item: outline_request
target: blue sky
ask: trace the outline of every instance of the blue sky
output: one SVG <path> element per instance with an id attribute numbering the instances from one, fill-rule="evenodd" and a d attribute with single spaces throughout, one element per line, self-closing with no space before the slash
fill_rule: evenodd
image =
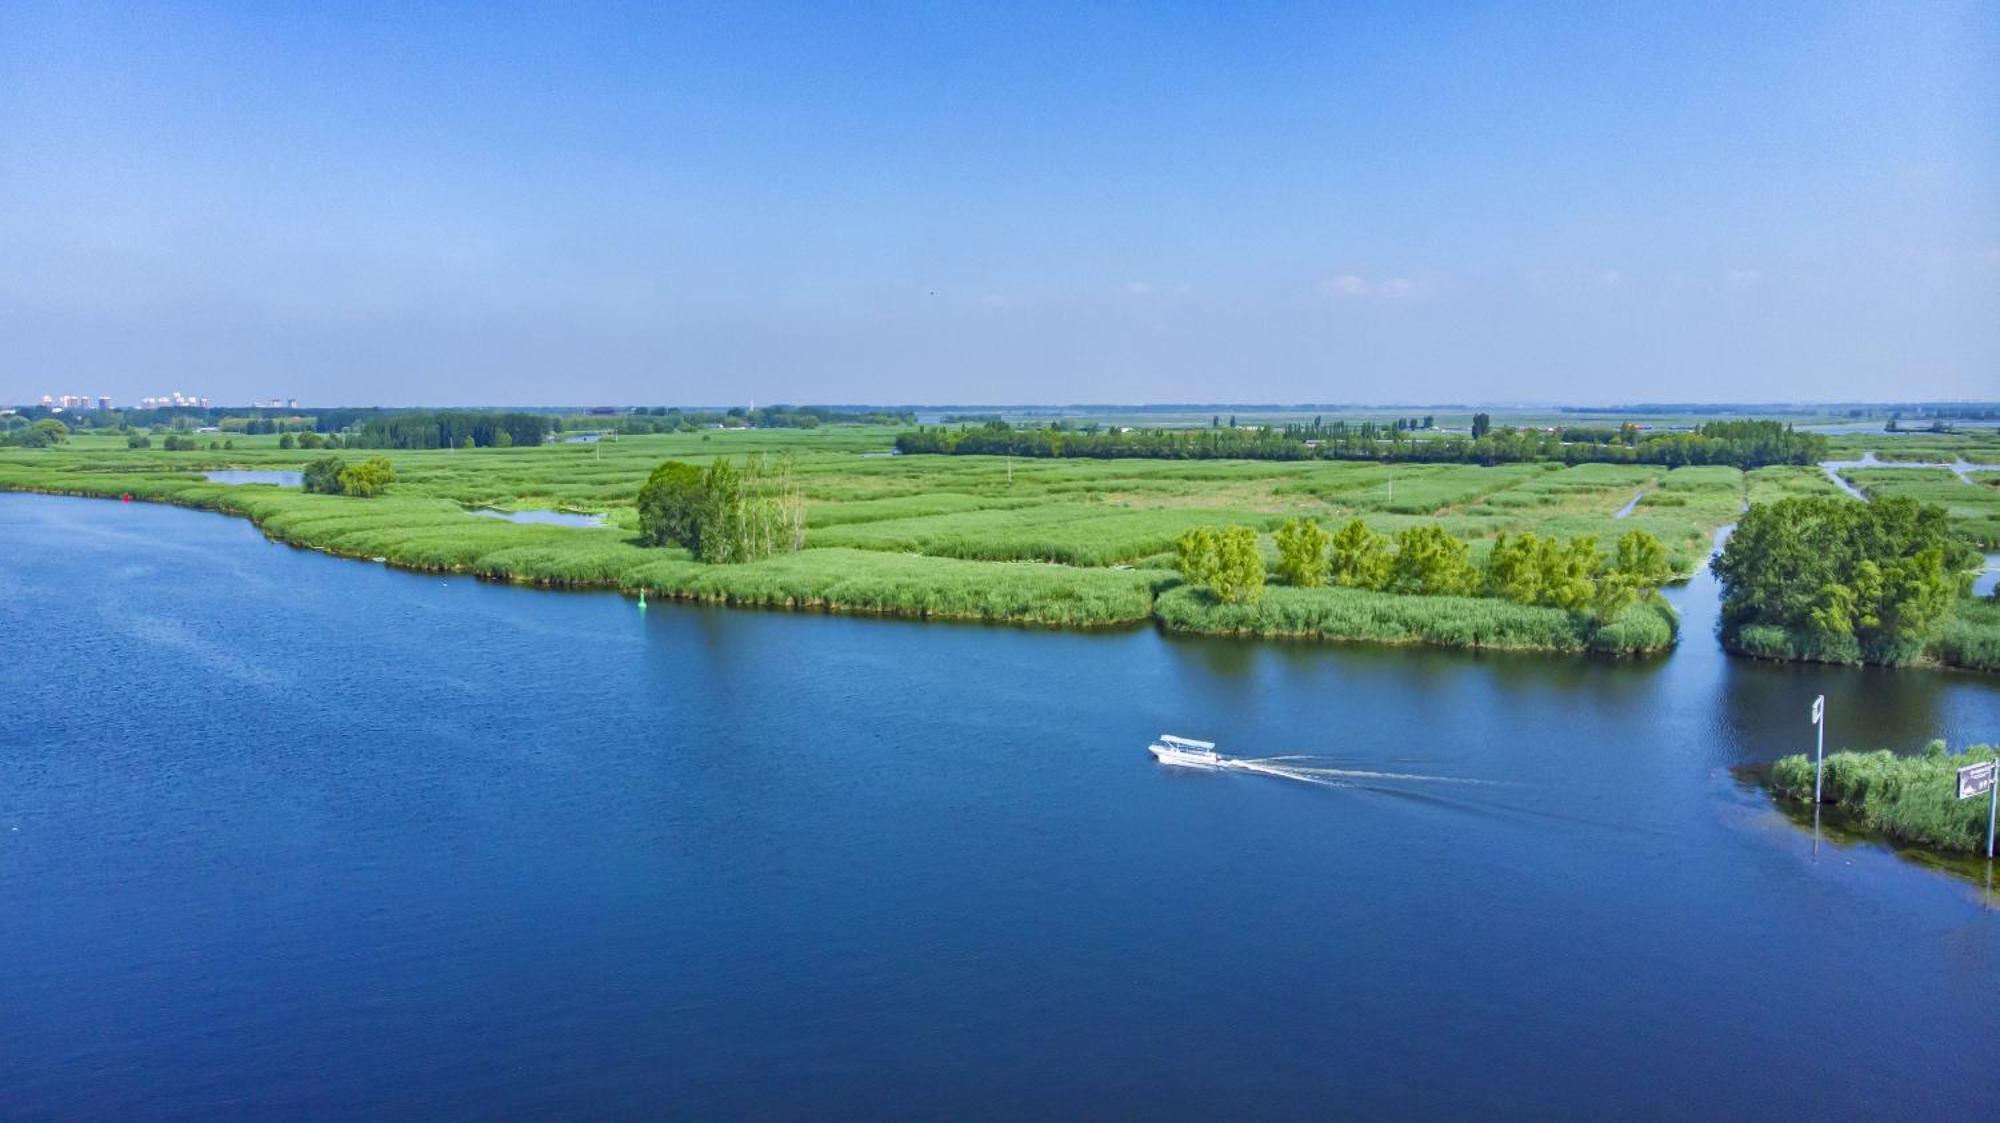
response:
<path id="1" fill-rule="evenodd" d="M 1985 4 L 1340 5 L 494 5 L 48 5 L 0 5 L 0 400 L 64 392 L 298 397 L 311 403 L 1727 400 L 2000 397 L 2000 6 Z"/>

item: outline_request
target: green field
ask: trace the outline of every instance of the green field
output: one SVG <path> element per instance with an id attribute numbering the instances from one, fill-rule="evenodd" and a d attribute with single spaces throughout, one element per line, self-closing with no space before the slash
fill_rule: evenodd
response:
<path id="1" fill-rule="evenodd" d="M 1951 470 L 1942 468 L 1871 468 L 1846 470 L 1843 475 L 1873 498 L 1907 497 L 1945 507 L 1955 527 L 1983 548 L 1989 550 L 2000 549 L 2000 473 L 1977 473 L 1964 480 Z"/>
<path id="2" fill-rule="evenodd" d="M 527 448 L 335 453 L 348 459 L 387 454 L 398 481 L 378 500 L 316 495 L 267 485 L 225 486 L 204 481 L 203 470 L 297 468 L 324 452 L 278 449 L 275 437 L 236 437 L 230 450 L 129 449 L 114 435 L 83 435 L 52 449 L 0 449 L 0 487 L 165 501 L 253 517 L 273 538 L 345 555 L 526 583 L 606 587 L 726 603 L 1071 626 L 1134 624 L 1156 617 L 1183 628 L 1482 646 L 1646 648 L 1672 633 L 1642 618 L 1621 622 L 1621 631 L 1646 642 L 1592 638 L 1535 610 L 1483 598 L 1412 598 L 1345 590 L 1273 589 L 1261 622 L 1200 611 L 1187 589 L 1173 597 L 1172 540 L 1193 525 L 1255 527 L 1267 560 L 1276 558 L 1270 533 L 1282 519 L 1304 514 L 1331 528 L 1357 516 L 1385 533 L 1433 520 L 1472 543 L 1476 558 L 1503 532 L 1595 537 L 1606 546 L 1627 529 L 1646 529 L 1668 546 L 1675 568 L 1686 574 L 1706 557 L 1713 534 L 1751 499 L 1832 489 L 1817 469 L 1527 464 L 1499 466 L 1266 461 L 1066 460 L 887 455 L 895 428 L 828 425 L 814 430 L 741 430 L 635 436 Z M 744 458 L 760 453 L 791 456 L 807 503 L 805 551 L 742 565 L 702 565 L 679 550 L 639 546 L 634 501 L 641 482 L 662 459 Z M 608 521 L 598 529 L 519 524 L 470 514 L 480 507 L 596 512 Z"/>

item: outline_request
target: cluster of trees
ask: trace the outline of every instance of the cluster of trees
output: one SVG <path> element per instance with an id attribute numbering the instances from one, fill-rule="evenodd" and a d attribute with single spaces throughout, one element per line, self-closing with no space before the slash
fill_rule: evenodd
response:
<path id="1" fill-rule="evenodd" d="M 816 428 L 824 424 L 870 424 L 874 425 L 915 424 L 917 415 L 908 411 L 862 410 L 823 406 L 802 406 L 775 405 L 750 409 L 735 407 L 722 411 L 684 410 L 678 407 L 640 407 L 617 423 L 617 431 L 627 434 L 688 431 L 716 426 L 762 428 Z"/>
<path id="2" fill-rule="evenodd" d="M 804 541 L 804 498 L 794 478 L 790 457 L 774 462 L 760 455 L 739 468 L 718 457 L 705 470 L 680 461 L 665 461 L 655 469 L 640 490 L 637 503 L 643 541 L 655 546 L 680 545 L 704 562 L 723 563 L 750 561 L 802 548 Z"/>
<path id="3" fill-rule="evenodd" d="M 1634 530 L 1622 535 L 1611 553 L 1600 548 L 1592 536 L 1563 540 L 1526 533 L 1498 537 L 1483 569 L 1472 561 L 1470 545 L 1434 523 L 1419 524 L 1386 536 L 1357 518 L 1330 534 L 1313 519 L 1298 517 L 1283 523 L 1275 533 L 1279 577 L 1294 587 L 1342 586 L 1413 595 L 1490 596 L 1610 619 L 1674 575 L 1664 546 L 1648 532 Z M 1189 584 L 1207 585 L 1219 600 L 1234 602 L 1254 600 L 1262 594 L 1264 570 L 1253 529 L 1238 527 L 1221 530 L 1200 527 L 1183 534 L 1176 544 L 1180 573 Z"/>
<path id="4" fill-rule="evenodd" d="M 380 495 L 396 479 L 392 463 L 386 458 L 377 456 L 350 464 L 338 457 L 328 457 L 309 462 L 303 472 L 303 489 L 308 492 L 368 498 Z"/>
<path id="5" fill-rule="evenodd" d="M 1405 427 L 1372 422 L 1290 425 L 1286 427 L 1077 431 L 1052 427 L 1018 428 L 997 420 L 976 428 L 925 427 L 898 435 L 895 446 L 904 453 L 1013 455 L 1031 457 L 1206 459 L 1214 458 L 1368 460 L 1492 464 L 1535 461 L 1637 463 L 1677 466 L 1713 464 L 1749 468 L 1777 464 L 1809 464 L 1827 456 L 1828 439 L 1775 421 L 1722 421 L 1706 423 L 1694 432 L 1644 434 L 1630 424 L 1617 429 L 1491 430 L 1489 417 L 1476 414 L 1471 439 L 1449 436 L 1417 438 Z"/>
<path id="6" fill-rule="evenodd" d="M 162 438 L 162 447 L 167 451 L 199 451 L 205 446 L 198 438 L 181 433 L 169 433 Z M 150 439 L 143 434 L 133 433 L 127 437 L 127 448 L 143 448 L 150 447 Z M 212 451 L 233 448 L 233 440 L 208 440 L 205 447 Z"/>
<path id="7" fill-rule="evenodd" d="M 1738 649 L 1774 654 L 1773 629 L 1793 656 L 1836 662 L 1900 663 L 1915 659 L 1949 617 L 1958 597 L 1968 589 L 1980 556 L 1951 532 L 1946 509 L 1907 498 L 1882 499 L 1864 504 L 1841 499 L 1800 497 L 1752 507 L 1711 566 L 1723 586 L 1723 639 Z"/>
<path id="8" fill-rule="evenodd" d="M 1192 585 L 1207 586 L 1218 599 L 1230 603 L 1254 601 L 1261 597 L 1266 579 L 1265 569 L 1254 529 L 1239 526 L 1225 528 L 1199 527 L 1185 533 L 1176 540 L 1177 567 L 1184 581 Z"/>
<path id="9" fill-rule="evenodd" d="M 329 448 L 334 449 L 345 447 L 342 438 L 337 435 L 325 435 L 312 431 L 304 431 L 295 435 L 289 432 L 283 434 L 278 443 L 280 449 L 312 449 Z"/>
<path id="10" fill-rule="evenodd" d="M 216 421 L 216 427 L 226 432 L 241 432 L 247 435 L 267 435 L 276 433 L 313 432 L 320 421 L 315 418 L 295 415 L 283 416 L 257 414 L 249 416 L 225 416 Z"/>
<path id="11" fill-rule="evenodd" d="M 1309 423 L 1287 423 L 1279 431 L 1285 436 L 1303 441 L 1310 440 L 1319 442 L 1350 437 L 1373 440 L 1393 439 L 1390 435 L 1435 429 L 1435 416 L 1426 415 L 1421 417 L 1396 418 L 1387 423 L 1370 420 L 1351 422 L 1341 419 L 1328 422 L 1321 416 L 1317 416 Z"/>
<path id="12" fill-rule="evenodd" d="M 0 447 L 45 448 L 60 444 L 70 436 L 70 429 L 64 422 L 51 418 L 28 421 L 16 415 L 9 417 L 4 431 L 0 431 Z"/>
<path id="13" fill-rule="evenodd" d="M 365 419 L 345 443 L 351 448 L 422 449 L 531 446 L 540 445 L 551 428 L 551 419 L 545 415 L 517 412 L 415 411 L 376 415 Z"/>

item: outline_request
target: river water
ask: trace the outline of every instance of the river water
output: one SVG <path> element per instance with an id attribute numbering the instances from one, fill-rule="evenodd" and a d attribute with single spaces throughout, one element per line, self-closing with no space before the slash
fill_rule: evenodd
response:
<path id="1" fill-rule="evenodd" d="M 0 494 L 0 1114 L 29 1117 L 355 1115 L 1182 1116 L 1971 1116 L 2000 1093 L 2000 918 L 1979 886 L 1868 845 L 1816 844 L 1731 772 L 1810 745 L 1809 701 L 1828 695 L 1832 747 L 2000 737 L 2000 689 L 1976 676 L 1756 664 L 1722 657 L 1711 638 L 1714 590 L 1705 577 L 1680 593 L 1692 633 L 1673 657 L 1645 663 L 1073 633 L 655 605 L 412 574 L 270 544 L 242 520 L 158 506 Z M 1312 755 L 1318 765 L 1436 778 L 1315 785 L 1264 775 L 1163 770 L 1143 750 L 1161 730 L 1212 739 L 1237 756 Z"/>

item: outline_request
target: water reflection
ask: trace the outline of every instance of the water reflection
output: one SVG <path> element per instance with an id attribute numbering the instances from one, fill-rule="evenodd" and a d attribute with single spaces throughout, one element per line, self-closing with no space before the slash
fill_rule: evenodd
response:
<path id="1" fill-rule="evenodd" d="M 269 470 L 214 470 L 203 473 L 208 481 L 230 485 L 265 484 L 286 487 L 302 487 L 303 476 L 301 471 Z"/>
<path id="2" fill-rule="evenodd" d="M 603 514 L 553 511 L 545 509 L 504 510 L 489 508 L 480 508 L 470 512 L 478 516 L 496 518 L 516 523 L 573 527 L 595 527 L 604 525 L 605 518 Z"/>

